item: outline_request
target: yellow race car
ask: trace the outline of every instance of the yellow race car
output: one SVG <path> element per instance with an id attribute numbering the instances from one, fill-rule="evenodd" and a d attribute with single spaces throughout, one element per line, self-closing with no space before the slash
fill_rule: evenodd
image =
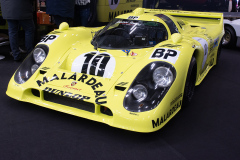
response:
<path id="1" fill-rule="evenodd" d="M 58 29 L 48 34 L 39 42 L 31 53 L 24 61 L 14 74 L 9 83 L 7 91 L 7 95 L 18 100 L 31 103 L 62 112 L 108 124 L 115 127 L 138 132 L 152 132 L 158 130 L 164 126 L 181 108 L 189 103 L 193 95 L 195 85 L 199 85 L 212 67 L 217 64 L 218 59 L 221 52 L 221 40 L 224 34 L 223 21 L 223 15 L 219 13 L 191 12 L 187 11 L 167 10 L 137 8 L 133 12 L 121 15 L 111 21 L 104 27 L 91 28 L 81 27 L 69 28 L 68 24 L 62 23 Z"/>

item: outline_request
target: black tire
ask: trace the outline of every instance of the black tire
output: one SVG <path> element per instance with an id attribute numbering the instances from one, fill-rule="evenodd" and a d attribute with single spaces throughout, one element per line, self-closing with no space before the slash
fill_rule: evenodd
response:
<path id="1" fill-rule="evenodd" d="M 197 66 L 195 57 L 192 57 L 189 67 L 187 76 L 184 90 L 183 101 L 183 106 L 187 106 L 190 102 L 194 94 L 196 80 L 196 76 Z"/>
<path id="2" fill-rule="evenodd" d="M 231 26 L 226 26 L 228 25 L 224 26 L 225 32 L 224 36 L 223 37 L 222 45 L 225 47 L 235 47 L 236 45 L 236 41 L 237 39 L 236 34 L 234 30 Z"/>

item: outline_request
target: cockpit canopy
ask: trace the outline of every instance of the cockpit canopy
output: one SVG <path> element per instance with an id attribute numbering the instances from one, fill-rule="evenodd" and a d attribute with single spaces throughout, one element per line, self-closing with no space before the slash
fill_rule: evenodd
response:
<path id="1" fill-rule="evenodd" d="M 104 48 L 109 49 L 127 49 L 142 48 L 155 46 L 157 44 L 165 40 L 167 40 L 168 36 L 167 30 L 163 24 L 158 22 L 150 21 L 133 20 L 123 19 L 115 19 L 97 33 L 95 35 L 92 41 L 92 44 L 96 47 Z"/>

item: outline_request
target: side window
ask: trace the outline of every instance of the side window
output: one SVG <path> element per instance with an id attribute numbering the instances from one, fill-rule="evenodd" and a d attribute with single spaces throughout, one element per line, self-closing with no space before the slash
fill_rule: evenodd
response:
<path id="1" fill-rule="evenodd" d="M 165 40 L 167 40 L 168 34 L 167 35 L 167 30 L 163 24 L 158 23 L 158 25 L 153 27 L 150 27 L 148 30 L 149 43 L 156 44 L 161 42 Z"/>

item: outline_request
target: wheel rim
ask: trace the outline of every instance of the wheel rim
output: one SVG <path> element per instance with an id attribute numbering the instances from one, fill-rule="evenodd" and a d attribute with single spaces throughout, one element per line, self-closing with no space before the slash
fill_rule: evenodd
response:
<path id="1" fill-rule="evenodd" d="M 223 43 L 221 44 L 225 45 L 229 43 L 230 43 L 231 39 L 231 33 L 227 30 L 226 30 L 224 35 L 223 38 Z"/>

